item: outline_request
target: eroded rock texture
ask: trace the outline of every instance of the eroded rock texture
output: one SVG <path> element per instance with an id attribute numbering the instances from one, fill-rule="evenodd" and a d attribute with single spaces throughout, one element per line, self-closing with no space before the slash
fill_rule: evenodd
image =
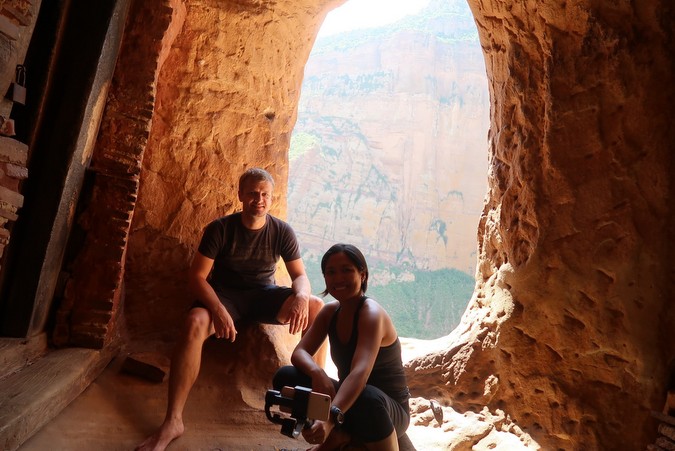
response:
<path id="1" fill-rule="evenodd" d="M 443 350 L 413 360 L 408 368 L 414 396 L 432 396 L 458 409 L 501 409 L 546 449 L 640 449 L 654 433 L 648 411 L 660 408 L 673 352 L 671 301 L 673 270 L 670 260 L 673 132 L 670 115 L 673 99 L 673 12 L 670 0 L 631 2 L 470 0 L 484 48 L 491 92 L 490 189 L 479 227 L 477 289 L 461 325 L 446 341 Z M 159 74 L 150 136 L 143 156 L 139 194 L 127 248 L 125 317 L 132 339 L 160 338 L 170 342 L 185 308 L 191 303 L 182 279 L 204 225 L 212 218 L 237 209 L 236 178 L 246 166 L 264 166 L 277 178 L 277 214 L 284 216 L 289 135 L 294 124 L 303 67 L 323 16 L 340 2 L 302 1 L 194 1 L 176 5 L 186 13 Z"/>
<path id="2" fill-rule="evenodd" d="M 672 120 L 668 113 L 673 100 L 673 12 L 669 2 L 654 1 L 637 4 L 584 2 L 471 2 L 485 51 L 493 105 L 490 152 L 490 193 L 480 224 L 478 288 L 450 349 L 415 361 L 411 369 L 416 390 L 440 382 L 436 388 L 455 406 L 473 407 L 485 404 L 504 408 L 541 443 L 552 449 L 640 449 L 654 430 L 648 411 L 661 409 L 668 363 L 673 360 L 671 327 L 672 271 L 669 248 L 672 235 L 672 165 Z"/>
<path id="3" fill-rule="evenodd" d="M 258 166 L 267 169 L 276 179 L 276 204 L 272 212 L 284 218 L 288 166 L 287 150 L 295 118 L 303 68 L 322 17 L 321 2 L 191 1 L 180 5 L 186 10 L 184 21 L 168 54 L 159 77 L 152 129 L 144 158 L 138 202 L 130 237 L 127 279 L 127 321 L 132 333 L 155 336 L 172 331 L 192 302 L 186 290 L 184 275 L 206 224 L 217 217 L 237 210 L 241 205 L 237 198 L 238 177 L 247 167 Z M 147 322 L 162 311 L 162 320 Z"/>

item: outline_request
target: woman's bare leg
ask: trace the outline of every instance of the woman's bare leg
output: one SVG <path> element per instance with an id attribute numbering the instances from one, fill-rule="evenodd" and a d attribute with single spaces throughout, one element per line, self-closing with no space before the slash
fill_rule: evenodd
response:
<path id="1" fill-rule="evenodd" d="M 398 440 L 395 429 L 388 437 L 384 439 L 377 442 L 366 443 L 365 446 L 368 451 L 399 451 Z"/>
<path id="2" fill-rule="evenodd" d="M 326 440 L 326 441 L 321 444 L 315 446 L 309 449 L 315 451 L 330 451 L 341 450 L 345 446 L 351 442 L 351 436 L 347 433 L 341 430 L 334 428 L 329 435 Z"/>

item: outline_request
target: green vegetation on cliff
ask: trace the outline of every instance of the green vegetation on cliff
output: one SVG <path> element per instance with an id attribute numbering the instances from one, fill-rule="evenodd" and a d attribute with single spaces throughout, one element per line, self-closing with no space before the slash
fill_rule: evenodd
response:
<path id="1" fill-rule="evenodd" d="M 312 148 L 320 145 L 320 138 L 312 134 L 304 132 L 297 132 L 292 135 L 289 152 L 289 159 L 291 162 L 308 152 Z"/>
<path id="2" fill-rule="evenodd" d="M 449 334 L 459 323 L 474 290 L 474 279 L 465 273 L 454 269 L 444 269 L 433 271 L 425 271 L 415 270 L 410 273 L 415 280 L 395 280 L 382 285 L 377 285 L 373 273 L 387 273 L 395 276 L 401 273 L 401 269 L 378 266 L 371 269 L 371 275 L 367 294 L 383 306 L 390 315 L 400 336 L 421 339 L 434 339 Z M 310 257 L 304 257 L 313 291 L 316 295 L 326 287 L 320 270 L 320 262 Z M 325 301 L 334 300 L 329 295 Z"/>
<path id="3" fill-rule="evenodd" d="M 368 292 L 369 296 L 376 300 L 387 310 L 395 324 L 399 335 L 405 337 L 424 339 L 434 339 L 448 334 L 459 324 L 461 317 L 467 306 L 474 289 L 474 279 L 465 273 L 454 269 L 443 269 L 429 272 L 417 270 L 413 272 L 415 281 L 391 282 L 385 285 L 369 287 Z"/>
<path id="4" fill-rule="evenodd" d="M 442 43 L 448 44 L 466 42 L 478 42 L 478 33 L 471 10 L 465 0 L 432 0 L 426 8 L 416 14 L 405 17 L 398 21 L 378 27 L 359 29 L 328 36 L 319 36 L 312 50 L 315 55 L 331 52 L 345 52 L 372 42 L 391 39 L 393 35 L 401 33 L 429 35 L 433 36 Z"/>

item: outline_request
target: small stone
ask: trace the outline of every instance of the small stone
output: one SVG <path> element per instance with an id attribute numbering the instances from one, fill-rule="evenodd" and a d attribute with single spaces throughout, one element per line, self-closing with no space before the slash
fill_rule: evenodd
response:
<path id="1" fill-rule="evenodd" d="M 122 365 L 121 371 L 146 379 L 152 382 L 162 383 L 168 371 L 170 364 L 169 359 L 162 355 L 151 353 L 135 353 L 127 356 Z"/>

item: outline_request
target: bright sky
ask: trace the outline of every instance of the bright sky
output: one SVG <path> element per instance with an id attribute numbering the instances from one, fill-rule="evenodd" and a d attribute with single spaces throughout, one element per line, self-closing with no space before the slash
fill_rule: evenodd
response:
<path id="1" fill-rule="evenodd" d="M 319 37 L 326 36 L 348 30 L 375 27 L 387 24 L 396 21 L 404 16 L 416 13 L 428 4 L 430 0 L 348 0 L 346 3 L 330 12 L 327 16 L 319 32 Z"/>

